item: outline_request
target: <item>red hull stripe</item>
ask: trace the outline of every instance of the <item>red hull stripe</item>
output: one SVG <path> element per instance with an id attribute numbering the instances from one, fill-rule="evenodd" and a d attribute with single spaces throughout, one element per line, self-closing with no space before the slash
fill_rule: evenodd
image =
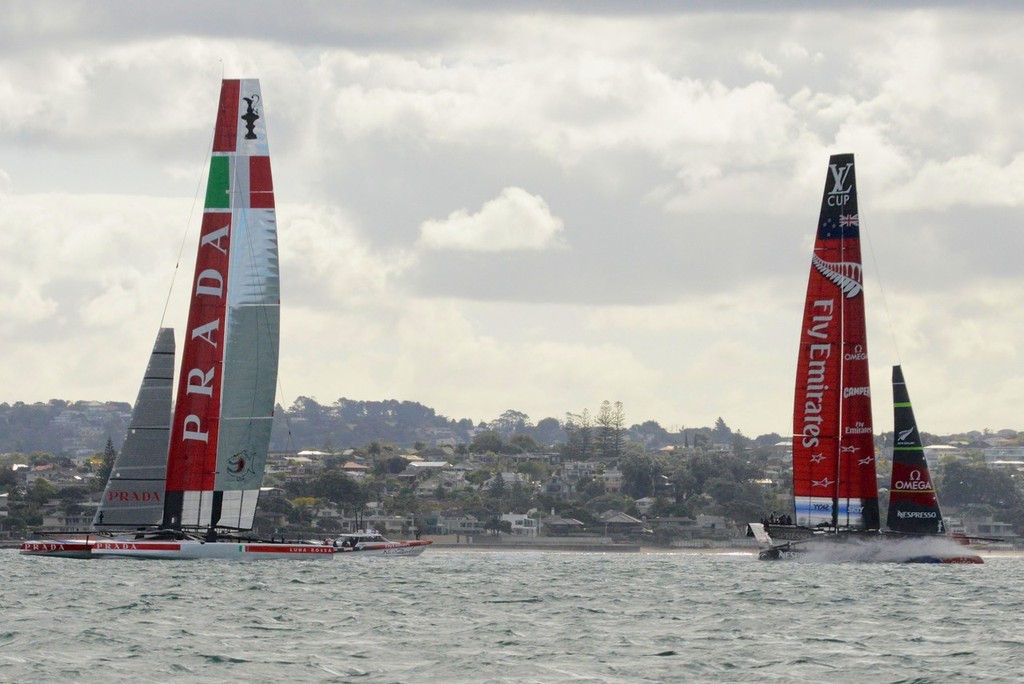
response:
<path id="1" fill-rule="evenodd" d="M 178 551 L 182 548 L 180 543 L 166 542 L 141 542 L 131 541 L 129 542 L 97 542 L 94 548 L 97 550 L 122 550 L 155 551 Z"/>
<path id="2" fill-rule="evenodd" d="M 333 554 L 336 550 L 331 546 L 297 545 L 293 546 L 285 544 L 248 544 L 243 546 L 246 553 L 303 554 Z"/>

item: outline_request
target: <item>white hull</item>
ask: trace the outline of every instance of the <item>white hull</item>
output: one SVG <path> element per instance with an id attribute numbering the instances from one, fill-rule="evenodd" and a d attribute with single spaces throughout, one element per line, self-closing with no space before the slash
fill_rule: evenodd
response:
<path id="1" fill-rule="evenodd" d="M 337 555 L 345 555 L 359 557 L 377 557 L 381 556 L 398 557 L 413 557 L 422 554 L 426 549 L 430 542 L 411 542 L 407 543 L 397 542 L 393 542 L 389 545 L 384 547 L 349 549 L 351 548 L 336 548 Z"/>
<path id="2" fill-rule="evenodd" d="M 331 559 L 336 549 L 320 544 L 296 543 L 237 542 L 226 541 L 208 542 L 193 540 L 111 540 L 96 542 L 92 549 L 92 558 L 123 558 L 191 560 L 208 558 L 230 560 L 320 559 Z"/>
<path id="3" fill-rule="evenodd" d="M 392 541 L 373 531 L 348 534 L 342 534 L 331 543 L 339 555 L 347 555 L 363 557 L 413 557 L 422 554 L 433 541 L 426 540 Z"/>
<path id="4" fill-rule="evenodd" d="M 24 555 L 83 559 L 98 558 L 125 558 L 187 560 L 210 558 L 232 560 L 323 559 L 333 558 L 336 549 L 321 544 L 299 543 L 237 542 L 224 541 L 208 542 L 187 539 L 177 540 L 91 539 L 37 540 L 27 541 L 22 544 L 20 553 Z"/>

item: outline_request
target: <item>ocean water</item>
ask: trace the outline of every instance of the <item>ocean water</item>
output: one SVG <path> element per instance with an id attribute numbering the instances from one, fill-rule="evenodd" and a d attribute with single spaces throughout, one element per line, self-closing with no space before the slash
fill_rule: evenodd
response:
<path id="1" fill-rule="evenodd" d="M 14 550 L 0 553 L 0 682 L 427 682 L 431 684 L 501 682 L 1017 682 L 1024 678 L 1024 558 L 994 557 L 981 566 L 787 563 L 760 563 L 750 554 L 501 552 L 432 549 L 414 559 L 360 558 L 274 562 L 79 560 L 20 557 Z"/>

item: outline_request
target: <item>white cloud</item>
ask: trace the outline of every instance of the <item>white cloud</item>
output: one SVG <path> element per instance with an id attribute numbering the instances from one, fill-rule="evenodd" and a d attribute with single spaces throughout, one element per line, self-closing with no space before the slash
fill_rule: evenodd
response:
<path id="1" fill-rule="evenodd" d="M 1024 172 L 1019 65 L 1024 62 L 1020 10 L 956 9 L 868 10 L 855 17 L 786 3 L 769 11 L 598 11 L 411 5 L 399 17 L 374 6 L 318 6 L 315 22 L 293 7 L 267 7 L 240 23 L 226 20 L 229 9 L 195 1 L 188 12 L 148 4 L 121 27 L 116 7 L 101 4 L 66 21 L 55 3 L 0 9 L 0 254 L 0 342 L 8 362 L 0 370 L 1 400 L 132 398 L 156 328 L 209 137 L 220 76 L 258 76 L 263 80 L 278 196 L 283 298 L 282 386 L 288 396 L 418 399 L 453 417 L 489 418 L 510 407 L 541 417 L 621 399 L 630 417 L 701 426 L 720 416 L 747 433 L 788 430 L 797 331 L 811 243 L 829 153 L 856 152 L 864 233 L 900 276 L 883 273 L 907 304 L 897 314 L 916 408 L 938 407 L 924 430 L 1013 426 L 1024 380 L 1024 362 L 1013 346 L 1023 333 L 1009 314 L 1023 295 L 1013 255 L 1021 251 Z M 873 374 L 881 386 L 893 356 L 882 306 L 869 302 Z M 177 279 L 188 282 L 194 243 L 188 242 Z M 184 318 L 183 301 L 174 294 L 167 323 Z M 885 401 L 878 401 L 875 426 L 886 426 Z"/>
<path id="2" fill-rule="evenodd" d="M 549 206 L 541 196 L 532 195 L 519 187 L 506 187 L 494 198 L 484 203 L 480 210 L 472 215 L 465 209 L 455 210 L 444 220 L 428 220 L 421 225 L 419 244 L 428 249 L 447 249 L 480 252 L 499 252 L 523 250 L 544 250 L 563 246 L 563 222 L 551 213 Z"/>
<path id="3" fill-rule="evenodd" d="M 749 68 L 770 77 L 775 77 L 781 74 L 779 67 L 762 54 L 757 52 L 748 52 L 742 56 L 742 63 Z"/>

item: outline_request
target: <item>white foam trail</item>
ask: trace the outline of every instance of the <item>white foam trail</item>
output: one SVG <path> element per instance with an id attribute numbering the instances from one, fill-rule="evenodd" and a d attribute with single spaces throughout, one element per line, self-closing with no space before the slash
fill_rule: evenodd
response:
<path id="1" fill-rule="evenodd" d="M 913 559 L 932 558 L 938 559 L 951 558 L 978 557 L 976 551 L 959 543 L 953 539 L 941 537 L 927 538 L 894 538 L 881 536 L 876 539 L 866 538 L 848 538 L 843 542 L 835 538 L 810 541 L 805 545 L 806 551 L 795 555 L 795 559 L 801 562 L 835 563 L 848 562 L 906 562 Z"/>

